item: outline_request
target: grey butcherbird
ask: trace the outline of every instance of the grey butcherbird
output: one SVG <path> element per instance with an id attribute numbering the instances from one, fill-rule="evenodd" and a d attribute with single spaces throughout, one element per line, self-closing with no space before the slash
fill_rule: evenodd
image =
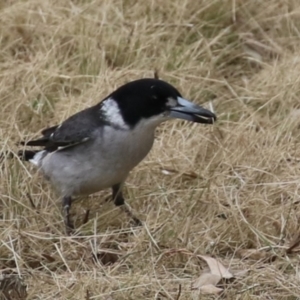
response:
<path id="1" fill-rule="evenodd" d="M 125 84 L 116 90 L 99 103 L 75 114 L 58 126 L 53 126 L 42 131 L 42 138 L 20 143 L 27 146 L 42 146 L 43 150 L 25 150 L 19 152 L 22 158 L 29 161 L 38 166 L 44 175 L 53 185 L 61 196 L 64 210 L 64 220 L 68 233 L 73 226 L 69 214 L 73 196 L 89 195 L 106 188 L 112 188 L 112 196 L 116 206 L 121 206 L 132 217 L 136 224 L 142 224 L 139 220 L 131 214 L 130 210 L 126 206 L 122 193 L 122 186 L 130 171 L 145 158 L 153 145 L 155 129 L 160 123 L 173 118 L 177 118 L 199 123 L 212 124 L 216 119 L 215 114 L 210 111 L 188 101 L 184 99 L 178 91 L 171 85 L 161 80 L 155 79 L 141 79 Z"/>

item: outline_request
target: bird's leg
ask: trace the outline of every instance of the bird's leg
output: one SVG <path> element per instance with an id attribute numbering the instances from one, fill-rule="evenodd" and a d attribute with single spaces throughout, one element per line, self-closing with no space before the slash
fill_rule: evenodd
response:
<path id="1" fill-rule="evenodd" d="M 120 207 L 122 211 L 124 211 L 134 222 L 136 226 L 141 226 L 142 224 L 142 223 L 132 212 L 130 208 L 125 202 L 122 192 L 122 184 L 117 184 L 112 187 L 112 197 L 115 205 Z"/>
<path id="2" fill-rule="evenodd" d="M 74 226 L 71 221 L 70 218 L 70 211 L 72 200 L 73 199 L 69 196 L 65 196 L 64 198 L 63 196 L 63 202 L 62 200 L 64 215 L 64 221 L 66 229 L 66 233 L 69 235 L 71 234 L 74 228 Z"/>

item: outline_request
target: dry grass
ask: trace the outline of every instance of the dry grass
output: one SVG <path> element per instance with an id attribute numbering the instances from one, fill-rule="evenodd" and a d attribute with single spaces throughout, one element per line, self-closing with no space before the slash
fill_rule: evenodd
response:
<path id="1" fill-rule="evenodd" d="M 127 184 L 127 201 L 145 222 L 145 228 L 130 228 L 129 219 L 111 204 L 103 201 L 110 191 L 105 191 L 76 203 L 72 211 L 79 227 L 86 208 L 93 209 L 89 222 L 80 228 L 80 237 L 65 237 L 59 201 L 47 183 L 37 175 L 35 170 L 16 159 L 1 161 L 0 214 L 0 266 L 2 274 L 18 274 L 27 286 L 27 299 L 200 299 L 220 298 L 225 299 L 299 299 L 299 249 L 286 250 L 297 237 L 299 225 L 299 183 L 300 151 L 298 147 L 299 132 L 300 58 L 300 6 L 297 0 L 231 0 L 195 1 L 71 0 L 67 1 L 33 0 L 22 1 L 2 0 L 0 4 L 0 123 L 0 150 L 16 152 L 16 141 L 32 137 L 44 127 L 58 123 L 73 113 L 97 102 L 122 83 L 138 78 L 153 76 L 154 70 L 158 70 L 159 76 L 175 85 L 185 97 L 214 109 L 220 120 L 213 126 L 200 126 L 177 121 L 160 126 L 155 146 L 148 158 L 132 172 Z M 199 296 L 199 291 L 191 291 L 191 284 L 202 272 L 206 265 L 186 252 L 216 257 L 232 270 L 247 271 L 241 278 L 221 284 L 226 290 L 219 296 Z M 25 299 L 12 286 L 6 296 L 12 299 Z M 256 249 L 255 255 L 246 258 L 247 249 Z M 28 195 L 34 200 L 35 208 L 30 204 Z"/>

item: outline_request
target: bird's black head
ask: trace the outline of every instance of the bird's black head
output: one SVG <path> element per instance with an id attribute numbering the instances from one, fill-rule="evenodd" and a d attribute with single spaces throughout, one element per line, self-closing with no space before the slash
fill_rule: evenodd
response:
<path id="1" fill-rule="evenodd" d="M 117 103 L 121 114 L 125 123 L 129 125 L 131 128 L 138 124 L 142 120 L 147 120 L 155 126 L 162 122 L 171 118 L 179 118 L 200 123 L 213 123 L 216 118 L 213 113 L 205 109 L 182 98 L 181 95 L 177 89 L 168 83 L 161 80 L 149 78 L 145 78 L 127 83 L 119 88 L 107 97 L 107 99 L 112 99 Z"/>

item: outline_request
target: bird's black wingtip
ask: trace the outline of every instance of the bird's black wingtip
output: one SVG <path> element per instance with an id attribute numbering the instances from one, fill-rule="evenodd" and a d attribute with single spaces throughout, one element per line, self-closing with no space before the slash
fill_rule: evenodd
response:
<path id="1" fill-rule="evenodd" d="M 40 151 L 38 150 L 34 151 L 30 150 L 19 150 L 17 153 L 17 155 L 21 160 L 26 161 L 30 161 L 28 160 L 33 159 L 36 153 Z"/>
<path id="2" fill-rule="evenodd" d="M 36 140 L 32 140 L 25 142 L 27 141 L 22 141 L 18 144 L 20 145 L 25 146 L 37 146 L 44 147 L 48 144 L 49 140 L 48 138 L 43 137 L 41 138 Z"/>
<path id="3" fill-rule="evenodd" d="M 27 161 L 33 158 L 37 152 L 39 152 L 38 150 L 34 151 L 28 150 L 20 150 L 16 153 L 15 153 L 11 151 L 5 151 L 1 153 L 0 154 L 0 162 L 1 162 L 5 159 L 12 159 L 16 157 L 18 157 L 23 161 Z"/>

